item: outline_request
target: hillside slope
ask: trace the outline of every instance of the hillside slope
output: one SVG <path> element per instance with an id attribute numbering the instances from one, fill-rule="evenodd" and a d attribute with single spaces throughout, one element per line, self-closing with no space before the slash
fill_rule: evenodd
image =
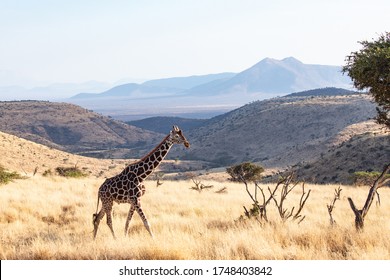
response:
<path id="1" fill-rule="evenodd" d="M 258 162 L 269 168 L 283 168 L 302 162 L 307 162 L 315 160 L 323 153 L 327 153 L 329 149 L 340 144 L 339 134 L 351 125 L 365 122 L 375 115 L 375 107 L 367 95 L 350 95 L 346 96 L 294 97 L 277 98 L 264 101 L 253 102 L 238 109 L 212 119 L 205 125 L 190 132 L 188 138 L 192 144 L 191 149 L 185 154 L 179 155 L 185 158 L 208 160 L 220 166 L 247 161 Z M 370 124 L 366 129 L 370 130 L 376 124 Z"/>
<path id="2" fill-rule="evenodd" d="M 360 171 L 382 171 L 384 165 L 390 163 L 390 134 L 385 134 L 378 132 L 368 132 L 356 135 L 344 141 L 338 146 L 321 155 L 319 159 L 311 163 L 303 163 L 296 167 L 297 175 L 302 179 L 309 182 L 320 183 L 334 183 L 353 184 L 353 173 Z"/>
<path id="3" fill-rule="evenodd" d="M 1 131 L 58 149 L 74 153 L 81 153 L 99 151 L 104 150 L 99 156 L 106 157 L 137 157 L 160 141 L 162 135 L 131 126 L 90 111 L 75 105 L 63 103 L 32 101 L 25 101 L 21 102 L 0 102 L 0 115 L 2 120 L 0 123 L 0 131 Z"/>

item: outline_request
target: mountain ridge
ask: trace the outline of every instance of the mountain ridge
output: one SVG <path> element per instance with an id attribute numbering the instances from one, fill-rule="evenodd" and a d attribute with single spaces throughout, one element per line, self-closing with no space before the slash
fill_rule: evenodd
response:
<path id="1" fill-rule="evenodd" d="M 224 108 L 225 112 L 243 105 L 248 102 L 258 99 L 262 100 L 299 91 L 310 90 L 316 88 L 331 87 L 350 88 L 352 84 L 350 78 L 342 75 L 340 66 L 305 64 L 291 56 L 281 60 L 266 58 L 258 62 L 252 66 L 238 73 L 224 73 L 196 76 L 170 78 L 147 81 L 141 84 L 126 84 L 118 86 L 97 94 L 82 94 L 76 95 L 66 101 L 91 109 L 100 113 L 113 116 L 140 115 L 151 117 L 157 115 L 174 115 L 179 116 L 184 113 L 179 108 L 186 107 L 186 113 L 196 113 L 210 115 L 210 112 L 217 112 L 213 115 L 222 113 L 207 105 L 214 104 Z M 153 105 L 153 110 L 145 112 L 145 107 L 147 111 Z M 153 104 L 148 100 L 153 99 Z"/>

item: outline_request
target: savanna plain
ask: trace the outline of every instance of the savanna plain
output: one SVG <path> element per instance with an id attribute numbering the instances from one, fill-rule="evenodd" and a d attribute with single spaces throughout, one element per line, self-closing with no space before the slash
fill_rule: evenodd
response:
<path id="1" fill-rule="evenodd" d="M 192 189 L 194 185 L 191 180 L 171 181 L 165 179 L 159 187 L 154 180 L 146 181 L 146 192 L 141 201 L 143 209 L 151 225 L 155 238 L 150 237 L 138 215 L 134 215 L 129 227 L 128 236 L 124 235 L 124 227 L 130 204 L 114 204 L 113 213 L 113 224 L 117 239 L 113 238 L 104 218 L 100 224 L 96 240 L 92 236 L 93 232 L 92 215 L 96 212 L 97 192 L 104 178 L 65 178 L 57 176 L 44 177 L 38 174 L 27 178 L 13 181 L 5 185 L 0 185 L 0 259 L 127 259 L 150 260 L 239 260 L 256 259 L 279 260 L 333 260 L 356 259 L 367 260 L 390 259 L 390 188 L 379 189 L 381 204 L 373 204 L 365 220 L 364 231 L 357 232 L 354 225 L 354 216 L 346 197 L 351 197 L 359 209 L 363 206 L 368 193 L 369 187 L 305 184 L 305 190 L 311 189 L 311 193 L 302 212 L 306 217 L 301 223 L 289 220 L 283 223 L 272 200 L 267 209 L 268 223 L 260 223 L 253 219 L 239 219 L 244 213 L 243 205 L 249 209 L 252 204 L 244 185 L 228 181 L 205 179 L 202 183 L 215 186 L 200 192 Z M 331 225 L 327 209 L 327 205 L 333 200 L 335 190 L 340 186 L 342 190 L 340 200 L 336 201 L 333 217 L 337 224 Z M 290 194 L 285 202 L 285 207 L 290 209 L 298 204 L 301 196 L 301 189 L 298 185 Z M 274 184 L 260 185 L 265 190 Z M 222 188 L 226 188 L 224 192 L 216 192 Z"/>

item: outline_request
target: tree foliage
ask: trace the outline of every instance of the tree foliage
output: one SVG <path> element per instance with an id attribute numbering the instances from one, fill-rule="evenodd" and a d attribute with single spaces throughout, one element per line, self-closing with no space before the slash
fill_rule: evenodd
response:
<path id="1" fill-rule="evenodd" d="M 373 97 L 375 102 L 378 103 L 376 121 L 380 124 L 382 124 L 390 128 L 390 33 L 386 32 L 385 34 L 380 35 L 378 39 L 371 41 L 363 41 L 359 42 L 362 46 L 361 50 L 352 53 L 346 57 L 346 64 L 343 68 L 343 72 L 348 74 L 351 78 L 355 87 L 360 90 L 367 90 Z"/>
<path id="2" fill-rule="evenodd" d="M 261 174 L 264 170 L 265 169 L 261 166 L 250 162 L 245 162 L 240 164 L 232 166 L 226 169 L 226 172 L 231 176 L 231 180 L 241 182 L 254 182 L 260 180 L 262 176 Z"/>

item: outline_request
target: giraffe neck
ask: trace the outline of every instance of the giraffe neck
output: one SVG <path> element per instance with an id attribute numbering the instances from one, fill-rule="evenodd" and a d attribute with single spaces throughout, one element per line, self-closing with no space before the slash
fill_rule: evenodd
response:
<path id="1" fill-rule="evenodd" d="M 140 182 L 146 179 L 160 164 L 166 156 L 171 148 L 173 144 L 169 139 L 169 135 L 167 135 L 160 144 L 155 147 L 152 151 L 142 158 L 137 162 L 129 166 L 130 168 L 129 172 L 134 172 L 137 176 Z"/>

